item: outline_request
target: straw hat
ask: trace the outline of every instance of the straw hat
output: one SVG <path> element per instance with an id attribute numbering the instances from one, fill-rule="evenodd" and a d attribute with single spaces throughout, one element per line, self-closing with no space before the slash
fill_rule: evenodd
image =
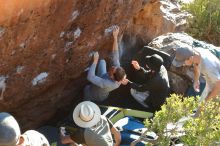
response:
<path id="1" fill-rule="evenodd" d="M 100 121 L 101 113 L 100 109 L 99 108 L 95 103 L 89 101 L 86 101 L 79 103 L 76 107 L 73 112 L 73 119 L 76 124 L 81 127 L 85 128 L 89 128 L 95 125 Z"/>

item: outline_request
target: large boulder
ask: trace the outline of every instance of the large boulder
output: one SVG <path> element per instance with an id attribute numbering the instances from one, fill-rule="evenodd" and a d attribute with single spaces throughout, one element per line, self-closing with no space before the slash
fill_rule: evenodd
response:
<path id="1" fill-rule="evenodd" d="M 52 0 L 12 0 L 8 1 L 1 1 L 0 6 L 0 84 L 1 93 L 0 100 L 0 111 L 4 111 L 11 112 L 18 120 L 23 129 L 38 127 L 50 119 L 54 120 L 58 117 L 62 117 L 64 112 L 70 110 L 72 105 L 76 103 L 78 99 L 82 98 L 82 89 L 86 82 L 84 70 L 87 67 L 90 60 L 89 56 L 92 51 L 99 51 L 103 58 L 107 57 L 112 46 L 112 39 L 111 34 L 112 26 L 117 25 L 121 27 L 120 40 L 120 45 L 122 56 L 122 60 L 128 61 L 132 53 L 137 51 L 141 48 L 153 38 L 167 32 L 181 30 L 185 22 L 186 13 L 181 13 L 179 6 L 168 1 L 160 0 L 119 0 L 115 1 L 97 0 Z"/>

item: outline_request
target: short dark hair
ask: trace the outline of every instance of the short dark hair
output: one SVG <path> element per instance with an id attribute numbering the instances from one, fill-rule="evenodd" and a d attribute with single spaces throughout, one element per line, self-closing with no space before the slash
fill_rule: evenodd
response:
<path id="1" fill-rule="evenodd" d="M 120 81 L 124 78 L 126 74 L 125 71 L 122 67 L 117 67 L 114 74 L 113 73 L 114 78 L 116 81 Z"/>

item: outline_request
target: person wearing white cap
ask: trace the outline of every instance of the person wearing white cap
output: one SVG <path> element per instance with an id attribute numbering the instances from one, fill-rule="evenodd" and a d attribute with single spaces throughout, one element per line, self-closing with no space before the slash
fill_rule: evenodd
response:
<path id="1" fill-rule="evenodd" d="M 205 88 L 202 93 L 200 99 L 200 101 L 208 100 L 212 99 L 216 99 L 215 97 L 220 95 L 220 60 L 213 54 L 209 51 L 209 50 L 197 47 L 198 48 L 193 48 L 190 46 L 186 47 L 181 47 L 176 50 L 176 54 L 174 59 L 172 63 L 174 67 L 189 66 L 193 66 L 194 72 L 194 81 L 193 86 L 195 91 L 199 92 L 200 87 L 200 83 L 199 81 L 200 73 L 204 78 L 206 82 Z"/>
<path id="2" fill-rule="evenodd" d="M 8 113 L 4 112 L 1 112 L 0 115 L 0 146 L 50 146 L 49 143 L 45 137 L 45 136 L 38 132 L 34 130 L 29 130 L 25 132 L 25 133 L 21 135 L 20 128 L 16 120 L 13 116 Z"/>
<path id="3" fill-rule="evenodd" d="M 85 101 L 80 103 L 75 107 L 75 108 L 73 112 L 73 119 L 76 124 L 83 129 L 78 129 L 76 133 L 73 135 L 65 135 L 65 132 L 62 127 L 61 134 L 61 141 L 63 144 L 78 143 L 82 143 L 87 145 L 88 146 L 119 146 L 121 141 L 121 137 L 120 133 L 105 116 L 102 116 L 99 107 L 94 103 L 89 101 Z M 114 137 L 115 143 L 113 141 L 112 135 L 113 133 Z"/>

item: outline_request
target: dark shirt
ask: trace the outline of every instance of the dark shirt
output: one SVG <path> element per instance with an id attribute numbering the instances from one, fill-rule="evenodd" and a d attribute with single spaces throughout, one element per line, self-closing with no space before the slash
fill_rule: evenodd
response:
<path id="1" fill-rule="evenodd" d="M 142 67 L 140 71 L 138 71 L 140 75 L 141 76 L 145 78 L 145 83 L 142 84 L 130 83 L 130 87 L 140 92 L 148 91 L 151 93 L 145 101 L 146 104 L 152 108 L 156 110 L 160 109 L 161 105 L 165 102 L 167 95 L 168 97 L 170 87 L 169 82 L 168 76 L 166 68 L 162 65 L 159 72 L 154 73 L 147 71 L 143 68 Z"/>

